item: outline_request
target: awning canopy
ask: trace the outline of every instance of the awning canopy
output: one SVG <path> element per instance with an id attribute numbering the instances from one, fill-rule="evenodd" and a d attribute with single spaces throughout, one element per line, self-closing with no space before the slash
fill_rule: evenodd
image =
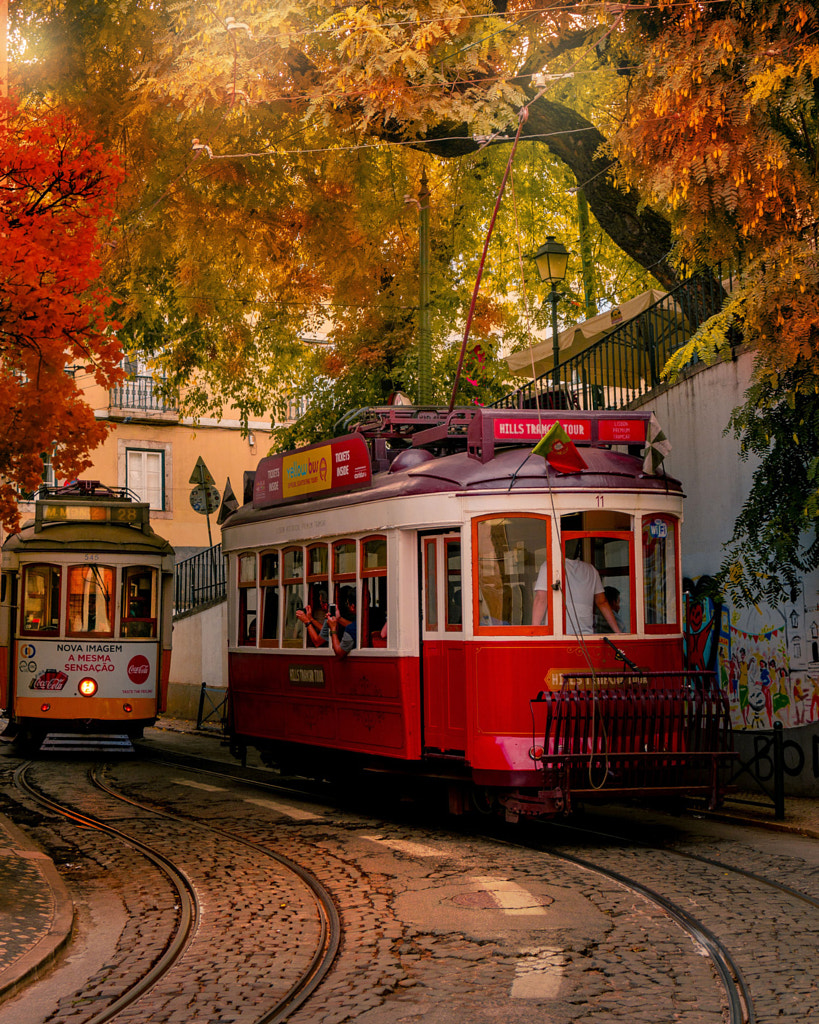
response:
<path id="1" fill-rule="evenodd" d="M 665 323 L 671 329 L 678 330 L 685 319 L 677 303 L 661 290 L 651 289 L 634 298 L 579 324 L 568 327 L 558 335 L 560 359 L 561 364 L 584 351 L 614 331 L 622 324 L 633 319 L 656 304 L 661 303 L 652 313 L 653 330 L 662 329 Z M 533 378 L 548 372 L 553 368 L 553 342 L 551 337 L 526 350 L 516 352 L 505 358 L 512 372 Z M 668 299 L 667 303 L 661 304 L 663 299 Z"/>

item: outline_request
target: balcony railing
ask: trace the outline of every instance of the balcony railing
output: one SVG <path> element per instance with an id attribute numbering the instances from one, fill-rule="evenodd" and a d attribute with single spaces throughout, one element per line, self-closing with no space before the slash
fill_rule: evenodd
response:
<path id="1" fill-rule="evenodd" d="M 112 409 L 137 411 L 142 412 L 176 412 L 176 404 L 167 402 L 158 390 L 157 384 L 152 376 L 145 375 L 139 375 L 126 380 L 122 384 L 110 389 L 109 404 Z"/>

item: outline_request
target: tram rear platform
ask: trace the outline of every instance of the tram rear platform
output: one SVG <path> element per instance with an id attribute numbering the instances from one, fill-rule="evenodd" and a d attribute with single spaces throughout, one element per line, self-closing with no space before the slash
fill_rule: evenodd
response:
<path id="1" fill-rule="evenodd" d="M 68 891 L 53 861 L 7 816 L 0 814 L 0 999 L 8 996 L 49 967 L 70 940 L 74 918 L 74 908 Z M 791 797 L 787 799 L 784 820 L 776 820 L 771 802 L 743 794 L 743 803 L 713 812 L 701 811 L 728 821 L 751 823 L 773 830 L 798 834 L 819 840 L 819 798 Z M 196 728 L 196 722 L 162 718 L 155 728 L 146 729 L 144 743 L 155 750 L 166 750 L 199 758 L 236 764 L 219 729 Z M 10 743 L 0 736 L 0 758 L 13 755 Z"/>

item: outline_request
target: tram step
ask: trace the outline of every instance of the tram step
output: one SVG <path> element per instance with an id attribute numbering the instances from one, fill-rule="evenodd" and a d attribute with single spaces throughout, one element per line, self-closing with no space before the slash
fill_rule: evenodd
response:
<path id="1" fill-rule="evenodd" d="M 104 734 L 47 733 L 40 746 L 40 752 L 105 752 L 134 753 L 134 748 L 128 734 Z"/>

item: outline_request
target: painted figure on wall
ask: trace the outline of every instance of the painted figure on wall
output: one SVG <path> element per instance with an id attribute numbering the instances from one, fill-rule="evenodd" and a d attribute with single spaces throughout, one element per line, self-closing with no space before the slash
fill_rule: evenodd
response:
<path id="1" fill-rule="evenodd" d="M 716 669 L 719 625 L 721 614 L 721 605 L 714 600 L 715 585 L 711 576 L 701 576 L 696 581 L 689 579 L 683 580 L 685 614 L 684 643 L 685 661 L 687 669 L 694 671 L 712 671 Z"/>

